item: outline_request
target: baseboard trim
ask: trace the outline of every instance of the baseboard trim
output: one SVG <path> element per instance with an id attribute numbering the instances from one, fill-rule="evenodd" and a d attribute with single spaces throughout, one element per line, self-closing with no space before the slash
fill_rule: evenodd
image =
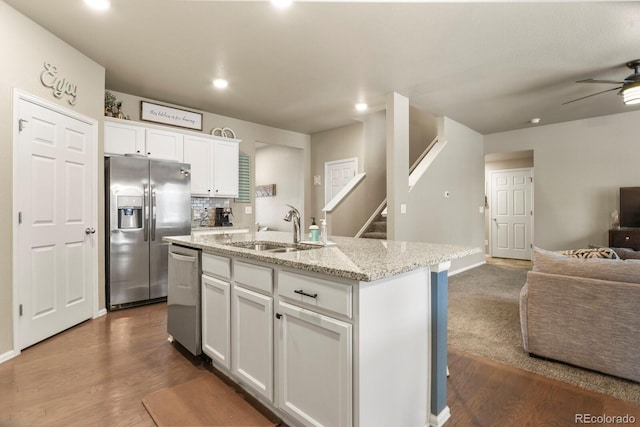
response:
<path id="1" fill-rule="evenodd" d="M 433 414 L 430 414 L 429 422 L 431 427 L 440 427 L 449 419 L 451 415 L 450 413 L 450 409 L 448 406 L 444 406 L 446 407 L 437 415 Z"/>
<path id="2" fill-rule="evenodd" d="M 448 276 L 450 277 L 452 276 L 463 272 L 480 266 L 486 264 L 486 260 L 478 263 L 468 266 L 452 271 L 449 271 Z"/>
<path id="3" fill-rule="evenodd" d="M 15 357 L 21 353 L 13 350 L 11 350 L 0 355 L 0 364 L 5 362 Z"/>
<path id="4" fill-rule="evenodd" d="M 99 310 L 98 311 L 94 317 L 92 318 L 94 319 L 98 318 L 107 314 L 107 312 L 106 308 L 103 308 Z"/>

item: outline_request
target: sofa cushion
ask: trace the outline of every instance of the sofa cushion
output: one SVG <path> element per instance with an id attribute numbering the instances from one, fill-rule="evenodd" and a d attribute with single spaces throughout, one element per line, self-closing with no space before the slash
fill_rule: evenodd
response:
<path id="1" fill-rule="evenodd" d="M 615 251 L 610 248 L 606 247 L 597 247 L 599 248 L 577 249 L 558 251 L 558 253 L 572 257 L 577 258 L 595 258 L 616 259 L 620 258 Z"/>
<path id="2" fill-rule="evenodd" d="M 612 281 L 617 281 L 629 283 L 640 283 L 640 260 L 600 259 L 602 258 L 576 258 L 567 256 L 554 252 L 534 247 L 533 260 L 533 271 L 551 274 L 555 274 L 591 278 Z"/>

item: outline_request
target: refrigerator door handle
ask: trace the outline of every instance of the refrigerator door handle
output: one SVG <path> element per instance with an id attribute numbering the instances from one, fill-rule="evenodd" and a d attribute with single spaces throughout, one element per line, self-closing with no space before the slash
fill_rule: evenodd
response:
<path id="1" fill-rule="evenodd" d="M 149 218 L 148 203 L 148 188 L 147 184 L 143 184 L 143 203 L 144 215 L 145 217 L 143 221 L 143 232 L 144 242 L 148 241 L 148 222 Z"/>
<path id="2" fill-rule="evenodd" d="M 152 220 L 151 227 L 151 240 L 155 242 L 156 236 L 156 191 L 154 187 L 152 185 L 151 190 L 151 222 Z"/>

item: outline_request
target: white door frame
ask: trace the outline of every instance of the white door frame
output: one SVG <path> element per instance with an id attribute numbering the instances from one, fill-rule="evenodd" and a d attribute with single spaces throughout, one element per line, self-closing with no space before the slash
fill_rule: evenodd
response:
<path id="1" fill-rule="evenodd" d="M 534 175 L 534 167 L 525 167 L 523 168 L 502 169 L 490 170 L 489 189 L 487 196 L 491 202 L 488 209 L 489 231 L 488 235 L 489 245 L 489 253 L 492 258 L 493 256 L 493 234 L 492 230 L 493 224 L 491 219 L 493 214 L 493 201 L 492 203 L 494 189 L 493 186 L 493 174 L 495 173 L 514 172 L 526 170 L 530 171 L 530 175 L 532 180 L 531 184 L 531 198 L 530 202 L 531 206 L 531 213 L 530 240 L 532 247 L 534 244 L 534 217 L 535 213 L 534 202 L 535 199 L 534 194 L 534 187 L 533 183 L 535 182 Z"/>
<path id="2" fill-rule="evenodd" d="M 18 356 L 21 352 L 19 341 L 19 324 L 20 318 L 19 313 L 20 289 L 17 276 L 18 266 L 18 189 L 19 125 L 18 120 L 19 102 L 23 100 L 72 118 L 92 126 L 92 132 L 96 150 L 92 163 L 93 169 L 93 176 L 91 176 L 89 185 L 94 189 L 92 198 L 93 216 L 92 220 L 98 233 L 95 243 L 91 252 L 91 263 L 93 267 L 93 277 L 91 287 L 92 291 L 89 297 L 92 299 L 93 311 L 93 319 L 107 312 L 98 308 L 98 249 L 100 245 L 100 231 L 98 226 L 98 144 L 98 121 L 18 89 L 14 87 L 13 96 L 13 113 L 12 117 L 13 123 L 12 129 L 13 141 L 13 178 L 12 216 L 13 250 L 12 269 L 13 295 L 12 307 L 13 311 L 13 355 L 8 358 Z"/>
<path id="3" fill-rule="evenodd" d="M 348 158 L 324 162 L 324 202 L 323 206 L 325 206 L 332 200 L 328 197 L 329 189 L 328 182 L 329 170 L 330 166 L 341 163 L 353 162 L 355 166 L 356 175 L 358 172 L 358 157 L 351 157 L 353 158 Z"/>

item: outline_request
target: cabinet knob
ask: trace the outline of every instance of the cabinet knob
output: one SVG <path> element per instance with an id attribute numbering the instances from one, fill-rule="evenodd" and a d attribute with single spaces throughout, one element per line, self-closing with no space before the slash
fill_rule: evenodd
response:
<path id="1" fill-rule="evenodd" d="M 140 150 L 137 150 L 137 153 L 140 153 Z"/>
<path id="2" fill-rule="evenodd" d="M 625 236 L 625 240 L 630 240 L 630 236 Z"/>
<path id="3" fill-rule="evenodd" d="M 147 152 L 147 155 L 151 155 L 151 153 L 149 152 Z"/>

